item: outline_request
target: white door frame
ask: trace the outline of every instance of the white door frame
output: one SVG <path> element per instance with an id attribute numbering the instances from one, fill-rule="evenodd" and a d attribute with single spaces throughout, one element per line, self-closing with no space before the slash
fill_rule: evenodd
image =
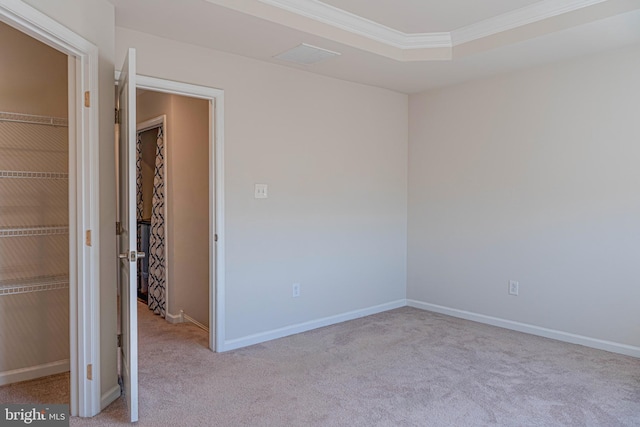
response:
<path id="1" fill-rule="evenodd" d="M 209 100 L 209 231 L 209 348 L 213 351 L 224 351 L 225 333 L 225 250 L 224 227 L 224 90 L 178 82 L 147 76 L 137 75 L 137 88 Z"/>
<path id="2" fill-rule="evenodd" d="M 70 411 L 73 416 L 90 417 L 100 412 L 100 331 L 99 221 L 98 98 L 98 48 L 80 36 L 36 9 L 18 0 L 0 0 L 0 20 L 30 36 L 69 56 L 69 178 L 70 304 L 70 362 L 71 382 Z M 85 92 L 90 94 L 90 107 L 85 107 Z"/>

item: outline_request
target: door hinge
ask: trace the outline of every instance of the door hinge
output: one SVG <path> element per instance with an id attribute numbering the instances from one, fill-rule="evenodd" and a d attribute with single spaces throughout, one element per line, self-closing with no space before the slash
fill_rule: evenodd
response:
<path id="1" fill-rule="evenodd" d="M 117 347 L 120 348 L 122 347 L 122 334 L 118 334 L 117 337 Z"/>
<path id="2" fill-rule="evenodd" d="M 92 246 L 91 230 L 86 230 L 86 245 L 88 246 Z"/>
<path id="3" fill-rule="evenodd" d="M 214 241 L 217 242 L 218 240 L 218 235 L 216 234 L 214 234 Z"/>
<path id="4" fill-rule="evenodd" d="M 115 124 L 119 124 L 120 122 L 120 110 L 116 108 L 114 114 Z"/>
<path id="5" fill-rule="evenodd" d="M 121 222 L 116 222 L 116 235 L 121 235 L 123 230 L 122 231 L 122 226 Z"/>
<path id="6" fill-rule="evenodd" d="M 85 91 L 84 94 L 84 103 L 85 107 L 89 108 L 90 106 L 90 93 L 89 91 Z"/>
<path id="7" fill-rule="evenodd" d="M 87 367 L 87 378 L 88 380 L 92 380 L 92 364 L 88 364 Z"/>

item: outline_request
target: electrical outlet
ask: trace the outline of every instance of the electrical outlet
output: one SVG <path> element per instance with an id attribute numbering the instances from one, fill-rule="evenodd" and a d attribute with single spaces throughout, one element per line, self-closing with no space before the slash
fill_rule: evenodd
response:
<path id="1" fill-rule="evenodd" d="M 254 189 L 254 198 L 259 199 L 264 199 L 268 198 L 268 185 L 266 184 L 255 184 Z"/>
<path id="2" fill-rule="evenodd" d="M 519 283 L 518 281 L 510 280 L 509 283 L 509 287 L 508 291 L 510 295 L 518 296 L 519 290 Z"/>
<path id="3" fill-rule="evenodd" d="M 300 296 L 300 284 L 298 283 L 294 283 L 292 287 L 292 297 L 296 298 Z"/>

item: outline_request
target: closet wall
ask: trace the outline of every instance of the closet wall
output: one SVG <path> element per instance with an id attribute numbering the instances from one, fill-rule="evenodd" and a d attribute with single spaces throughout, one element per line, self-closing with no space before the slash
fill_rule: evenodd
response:
<path id="1" fill-rule="evenodd" d="M 209 112 L 208 101 L 181 96 L 148 91 L 144 91 L 137 96 L 137 121 L 143 122 L 163 114 L 167 115 L 166 135 L 167 175 L 167 253 L 168 291 L 167 310 L 168 316 L 179 316 L 180 310 L 202 324 L 208 327 L 209 267 L 209 218 L 208 152 Z"/>
<path id="2" fill-rule="evenodd" d="M 0 155 L 0 384 L 69 370 L 69 323 L 68 148 L 67 107 L 67 56 L 0 22 Z"/>

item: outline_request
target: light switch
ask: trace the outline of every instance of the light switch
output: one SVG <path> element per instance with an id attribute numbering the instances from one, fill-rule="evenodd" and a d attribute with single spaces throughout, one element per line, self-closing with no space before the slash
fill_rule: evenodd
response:
<path id="1" fill-rule="evenodd" d="M 267 198 L 268 196 L 268 185 L 266 184 L 255 184 L 255 192 L 254 196 L 256 199 L 260 199 Z"/>

